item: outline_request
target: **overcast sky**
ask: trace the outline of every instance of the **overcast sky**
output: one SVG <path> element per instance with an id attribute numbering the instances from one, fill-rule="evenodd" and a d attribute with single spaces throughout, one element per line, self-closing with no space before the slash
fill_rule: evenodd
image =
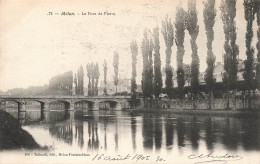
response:
<path id="1" fill-rule="evenodd" d="M 76 71 L 78 67 L 82 64 L 85 72 L 86 64 L 93 61 L 99 63 L 99 68 L 101 73 L 100 80 L 103 80 L 103 62 L 106 58 L 108 65 L 108 80 L 112 80 L 113 74 L 113 68 L 112 64 L 114 51 L 119 52 L 119 60 L 120 78 L 131 78 L 131 59 L 130 42 L 134 39 L 137 41 L 139 49 L 137 69 L 137 82 L 140 84 L 142 68 L 141 42 L 142 42 L 144 28 L 152 29 L 158 25 L 161 31 L 161 21 L 167 14 L 174 23 L 176 7 L 181 4 L 186 10 L 187 6 L 187 1 L 172 0 L 135 0 L 131 1 L 101 0 L 92 1 L 80 0 L 74 0 L 73 2 L 69 0 L 9 0 L 0 2 L 0 90 L 5 91 L 12 88 L 25 88 L 29 86 L 38 86 L 47 84 L 52 76 L 70 70 Z M 200 71 L 204 71 L 207 68 L 206 61 L 207 50 L 206 45 L 206 37 L 203 19 L 203 10 L 204 6 L 201 0 L 197 0 L 197 5 L 199 24 L 199 35 L 197 39 L 198 49 L 198 54 L 200 58 Z M 238 0 L 237 5 L 237 41 L 240 51 L 239 58 L 245 59 L 245 40 L 246 22 L 244 18 L 243 0 Z M 213 43 L 213 51 L 216 56 L 216 60 L 222 62 L 222 56 L 224 40 L 223 29 L 219 8 L 220 0 L 216 0 L 217 15 L 214 28 L 215 34 L 215 39 Z M 186 30 L 185 41 L 185 50 L 184 63 L 190 63 L 191 59 L 190 36 Z M 165 66 L 165 45 L 161 32 L 160 34 L 160 47 L 162 66 Z M 106 12 L 115 13 L 115 16 L 88 16 L 90 15 L 82 16 L 81 13 L 96 12 Z M 173 45 L 171 63 L 176 71 L 176 45 Z M 66 12 L 74 12 L 76 16 L 47 15 L 49 12 L 57 13 Z M 253 45 L 255 48 L 257 26 L 255 20 L 254 27 L 254 36 Z"/>

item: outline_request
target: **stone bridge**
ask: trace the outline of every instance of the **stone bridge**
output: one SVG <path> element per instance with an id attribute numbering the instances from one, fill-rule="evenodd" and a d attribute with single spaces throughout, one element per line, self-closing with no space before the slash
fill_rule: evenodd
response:
<path id="1" fill-rule="evenodd" d="M 3 102 L 16 102 L 18 105 L 18 111 L 26 111 L 26 104 L 29 102 L 36 102 L 40 103 L 41 107 L 41 110 L 46 111 L 48 111 L 51 103 L 54 102 L 59 102 L 64 104 L 65 108 L 65 110 L 74 110 L 76 105 L 82 102 L 86 103 L 88 105 L 88 109 L 92 110 L 107 109 L 116 110 L 120 110 L 123 108 L 129 108 L 129 106 L 130 96 L 100 96 L 96 97 L 78 96 L 0 96 L 0 109 L 1 107 Z"/>

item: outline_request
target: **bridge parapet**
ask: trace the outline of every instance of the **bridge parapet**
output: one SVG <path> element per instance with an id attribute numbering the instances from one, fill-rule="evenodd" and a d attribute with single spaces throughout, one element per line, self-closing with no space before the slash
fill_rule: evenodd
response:
<path id="1" fill-rule="evenodd" d="M 92 106 L 93 110 L 99 110 L 99 104 L 103 102 L 114 103 L 117 105 L 116 109 L 118 109 L 127 106 L 129 99 L 130 101 L 130 96 L 100 96 L 96 97 L 88 96 L 0 96 L 0 102 L 5 101 L 13 101 L 18 103 L 18 108 L 22 110 L 25 109 L 24 104 L 25 106 L 27 102 L 31 101 L 35 101 L 40 103 L 41 105 L 41 110 L 49 110 L 49 107 L 50 103 L 55 101 L 62 102 L 65 104 L 67 110 L 74 110 L 75 103 L 83 101 L 88 102 L 93 102 Z"/>

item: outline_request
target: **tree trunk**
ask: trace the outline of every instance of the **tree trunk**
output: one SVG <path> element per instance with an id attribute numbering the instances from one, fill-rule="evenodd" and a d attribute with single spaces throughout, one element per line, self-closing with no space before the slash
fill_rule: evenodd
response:
<path id="1" fill-rule="evenodd" d="M 209 92 L 209 110 L 213 110 L 214 108 L 214 96 L 212 88 Z"/>
<path id="2" fill-rule="evenodd" d="M 197 95 L 194 95 L 193 100 L 193 107 L 195 111 L 197 108 Z"/>
<path id="3" fill-rule="evenodd" d="M 236 88 L 233 92 L 235 93 L 233 93 L 234 97 L 234 109 L 232 110 L 236 110 L 236 94 L 237 90 Z"/>
<path id="4" fill-rule="evenodd" d="M 156 102 L 157 100 L 156 104 L 158 109 L 159 109 L 159 98 L 157 96 L 157 98 Z"/>
<path id="5" fill-rule="evenodd" d="M 242 91 L 242 103 L 243 101 L 242 105 L 243 103 L 243 108 L 245 108 L 245 91 Z"/>
<path id="6" fill-rule="evenodd" d="M 227 90 L 226 95 L 226 109 L 230 109 L 229 102 L 230 95 L 229 90 Z"/>
<path id="7" fill-rule="evenodd" d="M 251 109 L 251 90 L 249 88 L 248 93 L 248 109 Z"/>
<path id="8" fill-rule="evenodd" d="M 151 96 L 150 101 L 150 108 L 153 108 L 153 98 Z"/>

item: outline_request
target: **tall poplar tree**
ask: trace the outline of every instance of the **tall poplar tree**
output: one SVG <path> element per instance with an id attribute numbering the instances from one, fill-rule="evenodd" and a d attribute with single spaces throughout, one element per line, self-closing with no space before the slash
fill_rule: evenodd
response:
<path id="1" fill-rule="evenodd" d="M 257 23 L 258 27 L 257 36 L 258 39 L 257 40 L 256 49 L 257 47 L 257 61 L 258 63 L 256 67 L 256 81 L 257 85 L 256 83 L 258 89 L 260 90 L 260 9 L 259 5 L 260 7 L 260 2 L 259 0 L 255 0 L 256 11 Z"/>
<path id="2" fill-rule="evenodd" d="M 174 30 L 173 26 L 170 18 L 169 20 L 167 15 L 164 20 L 162 22 L 162 29 L 161 31 L 163 35 L 166 47 L 165 54 L 166 52 L 166 61 L 165 72 L 166 76 L 165 85 L 166 92 L 169 98 L 171 99 L 173 95 L 172 95 L 173 83 L 173 79 L 172 81 L 173 74 L 171 66 L 171 61 L 172 49 L 171 49 L 173 45 L 174 34 Z"/>
<path id="3" fill-rule="evenodd" d="M 244 63 L 245 63 L 245 71 L 244 73 L 245 85 L 248 92 L 248 108 L 251 109 L 251 91 L 253 88 L 253 80 L 254 80 L 253 76 L 253 71 L 254 53 L 254 49 L 251 45 L 253 36 L 253 30 L 252 28 L 255 15 L 256 8 L 259 8 L 259 6 L 254 6 L 257 4 L 253 1 L 255 0 L 244 0 L 244 5 L 245 19 L 247 22 L 247 26 L 246 37 L 245 42 L 246 40 L 246 53 L 247 57 Z"/>
<path id="4" fill-rule="evenodd" d="M 84 95 L 84 73 L 82 65 L 81 65 L 78 70 L 78 86 L 79 90 L 78 91 L 78 95 Z"/>
<path id="5" fill-rule="evenodd" d="M 209 108 L 210 110 L 214 108 L 213 106 L 214 102 L 214 96 L 213 91 L 215 83 L 216 79 L 215 81 L 214 75 L 215 61 L 216 57 L 215 56 L 213 53 L 212 47 L 212 43 L 214 39 L 214 32 L 213 27 L 215 23 L 216 12 L 215 5 L 215 0 L 207 0 L 204 4 L 204 12 L 203 10 L 204 21 L 207 38 L 207 67 L 204 79 L 205 79 L 209 93 Z"/>
<path id="6" fill-rule="evenodd" d="M 136 67 L 137 61 L 138 49 L 136 41 L 132 41 L 130 44 L 131 51 L 132 55 L 132 71 L 131 86 L 131 97 L 132 105 L 135 109 L 136 105 L 136 91 L 137 87 L 136 80 L 137 73 L 136 72 Z"/>
<path id="7" fill-rule="evenodd" d="M 221 11 L 221 15 L 225 37 L 224 48 L 225 51 L 224 56 L 224 67 L 225 71 L 223 75 L 223 82 L 225 86 L 226 94 L 226 100 L 227 100 L 226 104 L 226 108 L 229 109 L 230 107 L 229 103 L 230 101 L 230 91 L 232 86 L 235 91 L 233 92 L 236 92 L 235 88 L 236 88 L 237 75 L 238 69 L 237 65 L 238 65 L 237 57 L 239 53 L 239 49 L 236 43 L 236 23 L 234 19 L 236 16 L 236 0 L 223 0 L 220 7 Z"/>
<path id="8" fill-rule="evenodd" d="M 88 96 L 92 96 L 92 93 L 91 95 L 92 91 L 91 78 L 91 71 L 92 73 L 91 69 L 91 65 L 88 63 L 86 67 L 87 71 L 87 75 L 89 79 L 88 86 Z"/>
<path id="9" fill-rule="evenodd" d="M 95 88 L 94 95 L 97 96 L 98 96 L 98 85 L 100 73 L 99 70 L 99 66 L 97 62 L 94 67 L 94 72 L 95 84 Z"/>
<path id="10" fill-rule="evenodd" d="M 104 71 L 104 95 L 107 95 L 107 63 L 105 59 L 104 61 L 104 65 L 103 63 Z"/>
<path id="11" fill-rule="evenodd" d="M 194 0 L 189 0 L 188 3 L 188 9 L 186 21 L 187 30 L 188 30 L 191 37 L 190 41 L 191 45 L 192 53 L 191 58 L 192 56 L 191 71 L 191 90 L 193 98 L 193 106 L 195 110 L 197 107 L 197 97 L 199 85 L 199 57 L 197 53 L 197 49 L 198 49 L 196 41 L 198 34 L 199 30 L 197 14 L 196 5 L 196 1 Z"/>
<path id="12" fill-rule="evenodd" d="M 150 38 L 148 46 L 148 58 L 149 62 L 148 81 L 149 88 L 148 92 L 149 98 L 149 105 L 150 109 L 152 107 L 153 99 L 153 76 L 154 78 L 153 71 L 153 49 L 154 47 L 152 38 Z"/>
<path id="13" fill-rule="evenodd" d="M 114 65 L 114 84 L 116 87 L 116 94 L 117 92 L 117 88 L 118 82 L 119 78 L 118 80 L 118 74 L 119 60 L 119 56 L 118 52 L 115 51 L 114 54 L 113 67 Z"/>
<path id="14" fill-rule="evenodd" d="M 185 22 L 186 14 L 185 10 L 181 7 L 177 7 L 177 10 L 175 20 L 175 29 L 176 27 L 175 34 L 175 40 L 177 48 L 177 69 L 176 74 L 177 72 L 178 93 L 179 97 L 181 102 L 184 96 L 184 82 L 185 84 L 184 77 L 183 61 L 184 51 L 185 53 L 184 47 L 184 43 L 185 31 L 186 27 Z"/>
<path id="15" fill-rule="evenodd" d="M 159 106 L 159 96 L 161 92 L 162 88 L 162 81 L 161 66 L 160 51 L 159 34 L 159 28 L 157 27 L 153 29 L 154 47 L 154 71 L 153 88 L 155 99 L 156 97 L 157 109 Z"/>
<path id="16" fill-rule="evenodd" d="M 150 47 L 149 49 L 150 44 L 150 40 L 148 38 L 148 31 L 146 28 L 144 31 L 144 37 L 142 43 L 141 49 L 142 49 L 143 64 L 142 79 L 142 90 L 144 102 L 144 106 L 147 107 L 148 107 L 147 100 L 151 95 L 151 91 L 152 89 L 149 82 L 150 82 L 150 64 L 149 57 Z"/>
<path id="17" fill-rule="evenodd" d="M 92 83 L 91 81 L 91 95 L 94 96 L 95 94 L 95 83 L 94 70 L 94 63 L 92 62 L 90 66 L 91 69 L 90 70 Z"/>
<path id="18" fill-rule="evenodd" d="M 78 81 L 76 73 L 74 77 L 75 91 L 75 95 L 78 95 Z"/>

